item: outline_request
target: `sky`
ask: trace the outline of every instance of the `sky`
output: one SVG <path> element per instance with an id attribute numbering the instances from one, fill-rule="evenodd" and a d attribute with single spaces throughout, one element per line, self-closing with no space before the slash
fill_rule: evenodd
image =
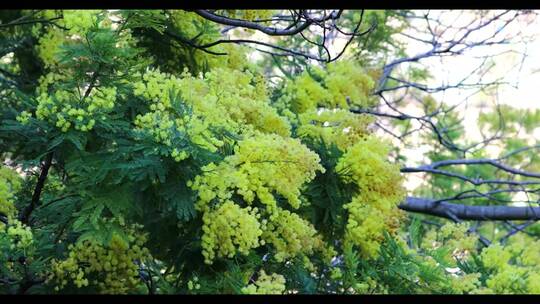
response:
<path id="1" fill-rule="evenodd" d="M 452 89 L 443 92 L 432 94 L 435 99 L 449 105 L 462 104 L 458 111 L 464 118 L 463 124 L 465 128 L 467 140 L 481 140 L 477 119 L 481 111 L 488 111 L 494 108 L 492 103 L 506 104 L 516 108 L 533 110 L 540 109 L 539 91 L 540 81 L 540 16 L 514 23 L 506 28 L 506 33 L 514 36 L 516 40 L 526 37 L 533 38 L 526 44 L 518 42 L 502 45 L 493 45 L 455 56 L 442 58 L 435 58 L 422 61 L 434 77 L 427 84 L 434 87 L 443 84 L 455 83 L 469 73 L 480 62 L 478 56 L 490 54 L 502 54 L 493 57 L 495 65 L 486 76 L 486 80 L 499 78 L 510 83 L 509 85 L 501 85 L 491 94 L 478 93 L 472 94 L 475 90 Z M 429 162 L 424 155 L 430 148 L 426 146 L 416 146 L 409 149 L 402 150 L 408 159 L 406 166 L 413 166 Z M 410 192 L 418 187 L 424 180 L 423 174 L 407 174 L 405 185 Z M 471 17 L 456 11 L 444 12 L 445 17 L 457 26 L 460 22 L 466 24 Z M 406 43 L 408 54 L 412 55 L 426 52 L 426 46 L 407 39 Z M 500 23 L 487 28 L 483 33 L 479 33 L 478 37 L 497 29 Z M 493 156 L 499 152 L 494 146 L 486 151 Z M 535 140 L 540 140 L 540 126 L 533 134 Z M 418 27 L 424 24 L 417 23 Z"/>

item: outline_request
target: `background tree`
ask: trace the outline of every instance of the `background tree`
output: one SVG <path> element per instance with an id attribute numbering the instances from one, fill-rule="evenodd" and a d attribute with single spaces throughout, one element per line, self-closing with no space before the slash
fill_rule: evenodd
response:
<path id="1" fill-rule="evenodd" d="M 0 290 L 4 293 L 521 293 L 539 293 L 540 262 L 536 205 L 540 200 L 536 129 L 540 113 L 498 104 L 492 89 L 506 84 L 506 79 L 489 78 L 497 54 L 484 52 L 468 74 L 456 82 L 434 86 L 429 60 L 440 60 L 511 43 L 527 43 L 529 38 L 513 30 L 513 25 L 536 17 L 533 11 L 499 11 L 464 13 L 454 20 L 446 12 L 337 10 L 83 10 L 0 11 L 0 97 L 4 106 L 0 113 L 0 151 L 5 164 L 0 169 Z M 464 130 L 463 114 L 469 105 L 468 99 L 450 106 L 436 94 L 451 90 L 482 92 L 494 103 L 478 116 L 482 140 L 472 142 Z M 409 174 L 424 174 L 426 182 L 410 192 L 402 185 Z M 410 164 L 410 147 L 428 147 L 424 163 Z M 411 41 L 425 46 L 420 53 L 409 54 Z"/>

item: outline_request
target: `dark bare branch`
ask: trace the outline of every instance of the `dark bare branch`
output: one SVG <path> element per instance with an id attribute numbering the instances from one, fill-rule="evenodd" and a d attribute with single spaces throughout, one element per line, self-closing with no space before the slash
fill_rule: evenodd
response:
<path id="1" fill-rule="evenodd" d="M 30 204 L 24 209 L 20 216 L 20 221 L 25 224 L 28 223 L 29 218 L 34 209 L 38 206 L 43 188 L 48 175 L 49 170 L 52 164 L 53 156 L 54 153 L 51 151 L 45 156 L 45 160 L 41 167 L 41 172 L 37 181 L 36 186 L 33 193 Z"/>
<path id="2" fill-rule="evenodd" d="M 540 207 L 490 206 L 471 206 L 437 201 L 432 199 L 416 197 L 407 197 L 406 201 L 399 205 L 399 208 L 405 211 L 413 212 L 436 216 L 451 219 L 486 221 L 530 220 L 540 220 Z"/>

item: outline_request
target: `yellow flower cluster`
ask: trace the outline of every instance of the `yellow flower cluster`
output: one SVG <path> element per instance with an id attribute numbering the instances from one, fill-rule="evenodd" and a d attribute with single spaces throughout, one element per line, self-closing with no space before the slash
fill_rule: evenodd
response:
<path id="1" fill-rule="evenodd" d="M 175 97 L 170 95 L 171 93 L 176 94 L 180 93 L 181 80 L 173 76 L 172 77 L 155 70 L 146 72 L 142 77 L 142 81 L 134 84 L 134 95 L 141 97 L 151 104 L 149 106 L 150 111 L 143 115 L 138 115 L 135 120 L 135 124 L 139 130 L 147 132 L 152 135 L 155 141 L 166 145 L 172 148 L 171 154 L 175 159 L 179 161 L 189 156 L 183 151 L 177 149 L 173 144 L 174 135 L 178 132 L 182 134 L 186 134 L 192 142 L 197 144 L 212 151 L 216 151 L 218 147 L 222 146 L 223 142 L 213 137 L 207 122 L 195 113 L 192 116 L 187 113 L 178 113 L 178 105 L 173 105 L 170 100 Z M 184 103 L 185 107 L 191 106 Z M 186 73 L 184 77 L 189 77 Z"/>
<path id="2" fill-rule="evenodd" d="M 318 105 L 324 105 L 329 98 L 329 95 L 324 86 L 313 78 L 306 72 L 304 72 L 293 80 L 286 84 L 282 97 L 278 101 L 278 105 L 288 110 L 292 111 L 289 115 L 294 115 L 293 113 L 300 114 L 310 110 L 316 110 Z M 321 70 L 315 69 L 316 72 L 323 73 Z"/>
<path id="3" fill-rule="evenodd" d="M 346 241 L 358 245 L 363 256 L 369 258 L 377 256 L 380 245 L 384 238 L 384 231 L 395 232 L 399 225 L 402 215 L 396 205 L 404 198 L 405 192 L 401 185 L 402 179 L 397 165 L 389 163 L 387 159 L 389 151 L 388 146 L 375 137 L 368 136 L 349 148 L 339 161 L 335 170 L 340 173 L 346 182 L 355 183 L 359 191 L 350 203 L 343 206 L 349 212 L 347 226 Z"/>
<path id="4" fill-rule="evenodd" d="M 296 214 L 286 210 L 280 209 L 269 216 L 270 220 L 262 236 L 265 242 L 272 244 L 276 249 L 277 252 L 274 257 L 279 263 L 287 259 L 302 254 L 312 254 L 316 248 L 320 250 L 325 245 L 315 229 L 311 224 Z"/>
<path id="5" fill-rule="evenodd" d="M 372 106 L 376 103 L 376 99 L 370 94 L 375 85 L 374 81 L 364 69 L 355 62 L 345 61 L 339 61 L 327 65 L 326 70 L 319 68 L 314 68 L 308 73 L 307 71 L 285 84 L 282 97 L 277 101 L 277 105 L 289 118 L 294 119 L 294 113 L 299 114 L 312 110 L 316 110 L 319 107 L 348 109 L 352 106 L 363 108 Z"/>
<path id="6" fill-rule="evenodd" d="M 343 274 L 340 268 L 334 267 L 332 267 L 330 273 L 330 278 L 334 280 L 338 280 L 338 279 L 342 278 Z"/>
<path id="7" fill-rule="evenodd" d="M 277 274 L 273 274 L 269 275 L 263 270 L 261 270 L 257 279 L 254 283 L 248 285 L 242 289 L 242 294 L 283 294 L 286 288 L 285 284 L 286 282 L 284 276 Z"/>
<path id="8" fill-rule="evenodd" d="M 13 202 L 14 197 L 14 193 L 20 189 L 22 180 L 20 176 L 13 170 L 9 168 L 4 166 L 0 166 L 0 213 L 4 214 L 9 220 L 13 218 L 16 214 L 16 209 Z M 4 224 L 0 223 L 0 227 Z"/>
<path id="9" fill-rule="evenodd" d="M 58 60 L 57 56 L 60 50 L 60 46 L 65 43 L 66 39 L 64 32 L 62 30 L 55 27 L 50 27 L 45 34 L 40 37 L 37 44 L 36 48 L 39 58 L 42 60 L 46 67 L 51 67 L 58 64 Z"/>
<path id="10" fill-rule="evenodd" d="M 245 249 L 258 247 L 259 230 L 262 230 L 262 240 L 259 244 L 272 243 L 278 251 L 275 257 L 280 260 L 303 253 L 308 255 L 315 248 L 321 247 L 322 240 L 316 236 L 316 230 L 306 221 L 295 214 L 280 208 L 273 193 L 281 194 L 294 209 L 300 206 L 300 190 L 303 185 L 314 178 L 317 171 L 325 170 L 320 166 L 318 155 L 307 148 L 297 139 L 286 138 L 273 134 L 259 134 L 243 140 L 235 148 L 235 154 L 228 157 L 218 165 L 212 164 L 203 167 L 203 174 L 196 177 L 194 181 L 188 184 L 192 189 L 198 191 L 197 209 L 205 213 L 203 218 L 209 218 L 205 225 L 209 225 L 210 219 L 216 226 L 220 221 L 229 226 L 210 232 L 207 227 L 203 239 L 213 240 L 210 245 L 227 254 L 235 252 L 229 241 L 215 242 L 216 239 L 231 239 L 230 225 L 238 225 L 235 233 L 250 237 L 249 246 L 244 246 Z M 242 197 L 247 204 L 254 204 L 256 198 L 265 207 L 259 211 L 265 218 L 261 220 L 259 229 L 258 215 L 248 213 L 230 201 L 235 192 Z M 241 225 L 230 219 L 227 213 L 213 211 L 214 200 L 219 206 L 227 206 L 227 210 L 232 214 L 244 212 L 247 222 Z M 248 233 L 243 231 L 248 225 L 253 227 L 253 231 Z M 208 261 L 212 261 L 213 255 L 204 254 Z M 206 252 L 212 252 L 207 246 Z"/>
<path id="11" fill-rule="evenodd" d="M 211 264 L 216 255 L 216 250 L 218 256 L 232 258 L 238 252 L 244 255 L 248 254 L 250 249 L 258 247 L 260 243 L 259 238 L 262 234 L 261 225 L 258 220 L 259 216 L 257 208 L 246 207 L 242 208 L 231 201 L 227 201 L 216 209 L 205 213 L 203 217 L 203 232 L 202 241 L 203 255 L 207 264 Z"/>
<path id="12" fill-rule="evenodd" d="M 482 251 L 482 261 L 485 266 L 495 270 L 497 274 L 488 281 L 488 287 L 494 284 L 498 281 L 502 281 L 501 276 L 508 272 L 515 272 L 517 273 L 524 272 L 528 274 L 527 285 L 530 293 L 540 293 L 540 289 L 537 282 L 534 282 L 534 278 L 540 276 L 540 255 L 537 253 L 540 252 L 540 242 L 532 237 L 522 234 L 513 236 L 513 240 L 504 247 L 498 245 L 492 245 Z"/>
<path id="13" fill-rule="evenodd" d="M 450 281 L 450 285 L 453 291 L 454 292 L 460 294 L 467 293 L 471 293 L 475 291 L 479 288 L 480 283 L 479 278 L 480 280 L 481 274 L 479 273 L 469 273 L 471 274 L 466 274 L 458 276 L 452 276 Z"/>
<path id="14" fill-rule="evenodd" d="M 225 14 L 230 18 L 233 18 L 247 20 L 251 21 L 258 20 L 266 20 L 270 18 L 275 14 L 275 10 L 225 10 Z"/>
<path id="15" fill-rule="evenodd" d="M 64 10 L 61 14 L 63 18 L 57 21 L 58 25 L 68 28 L 67 31 L 51 25 L 47 26 L 44 34 L 38 37 L 37 53 L 50 72 L 40 78 L 37 90 L 37 104 L 36 117 L 41 120 L 48 121 L 64 132 L 73 128 L 83 132 L 92 130 L 97 122 L 106 118 L 105 114 L 110 113 L 114 107 L 117 96 L 116 85 L 107 86 L 96 85 L 95 80 L 82 82 L 77 86 L 66 88 L 65 83 L 71 83 L 79 63 L 59 67 L 60 51 L 63 46 L 79 43 L 98 20 L 98 16 L 103 15 L 103 19 L 97 26 L 101 29 L 112 30 L 110 17 L 106 11 L 96 10 Z M 125 48 L 134 41 L 128 29 L 118 34 L 117 48 Z M 27 122 L 28 117 L 23 113 L 17 119 L 23 123 Z M 90 59 L 82 56 L 70 59 L 80 61 L 86 61 Z M 45 15 L 56 14 L 51 11 L 43 11 Z M 89 78 L 95 76 L 88 74 Z M 116 73 L 121 76 L 121 71 Z M 35 31 L 37 35 L 41 31 Z"/>
<path id="16" fill-rule="evenodd" d="M 191 187 L 199 192 L 199 200 L 196 206 L 201 210 L 208 209 L 208 203 L 216 197 L 222 200 L 230 198 L 234 190 L 243 197 L 246 202 L 251 204 L 256 196 L 271 212 L 277 208 L 277 203 L 271 191 L 273 191 L 285 197 L 293 208 L 300 207 L 300 189 L 303 184 L 313 179 L 317 171 L 325 171 L 319 163 L 320 159 L 318 155 L 310 150 L 297 139 L 283 137 L 273 134 L 259 134 L 253 137 L 242 140 L 235 148 L 235 154 L 226 158 L 219 165 L 211 164 L 203 167 L 204 174 L 196 177 Z"/>
<path id="17" fill-rule="evenodd" d="M 82 34 L 87 32 L 97 21 L 97 16 L 100 12 L 100 10 L 63 10 L 63 20 L 64 24 L 69 30 L 69 34 Z"/>
<path id="18" fill-rule="evenodd" d="M 528 290 L 528 285 L 534 288 L 535 282 L 530 282 L 533 284 L 529 284 L 527 276 L 528 276 L 528 269 L 521 267 L 507 265 L 494 273 L 486 280 L 486 286 L 475 291 L 475 293 L 485 294 L 489 294 L 493 293 L 498 294 L 513 294 L 521 290 L 525 290 L 529 293 L 539 293 L 540 290 Z"/>
<path id="19" fill-rule="evenodd" d="M 469 224 L 464 223 L 447 223 L 440 228 L 428 231 L 424 237 L 422 243 L 422 248 L 435 249 L 445 246 L 453 249 L 445 259 L 449 262 L 456 260 L 463 260 L 468 258 L 470 253 L 476 249 L 477 241 L 477 237 L 473 234 L 468 233 Z"/>
<path id="20" fill-rule="evenodd" d="M 31 113 L 26 111 L 22 111 L 16 118 L 16 120 L 20 122 L 22 124 L 27 124 L 29 120 L 31 117 Z"/>
<path id="21" fill-rule="evenodd" d="M 97 119 L 105 119 L 105 114 L 111 112 L 114 107 L 116 99 L 116 87 L 107 87 L 93 88 L 89 95 L 85 97 L 66 90 L 57 90 L 53 93 L 48 93 L 46 88 L 55 81 L 63 79 L 59 74 L 50 73 L 41 79 L 40 94 L 37 99 L 38 103 L 36 111 L 36 115 L 38 119 L 48 121 L 64 132 L 66 132 L 71 128 L 82 131 L 90 131 L 94 126 Z"/>
<path id="22" fill-rule="evenodd" d="M 533 272 L 528 274 L 527 287 L 528 293 L 533 294 L 540 294 L 540 272 L 536 271 L 538 272 Z"/>
<path id="23" fill-rule="evenodd" d="M 299 125 L 297 133 L 300 137 L 308 137 L 322 140 L 327 144 L 336 144 L 340 149 L 344 151 L 364 137 L 368 135 L 368 125 L 373 122 L 372 116 L 351 113 L 350 111 L 342 109 L 334 109 L 332 110 L 324 109 L 318 110 L 310 110 L 299 115 Z"/>
<path id="24" fill-rule="evenodd" d="M 99 10 L 63 10 L 62 13 L 63 18 L 59 20 L 55 21 L 58 25 L 67 28 L 67 32 L 55 26 L 50 25 L 46 28 L 46 32 L 38 38 L 38 43 L 36 47 L 37 53 L 47 68 L 51 68 L 58 64 L 58 54 L 62 45 L 82 38 L 97 21 L 98 15 L 103 12 Z M 54 10 L 45 10 L 41 14 L 45 20 L 57 16 Z M 42 26 L 41 24 L 33 30 L 34 35 L 38 35 L 39 30 Z M 99 26 L 106 26 L 107 22 L 102 22 Z"/>
<path id="25" fill-rule="evenodd" d="M 511 257 L 511 253 L 499 244 L 494 244 L 483 250 L 481 255 L 483 264 L 485 267 L 494 269 L 501 268 L 505 267 L 508 263 Z"/>
<path id="26" fill-rule="evenodd" d="M 67 259 L 60 261 L 52 260 L 52 272 L 48 280 L 58 283 L 54 290 L 59 290 L 63 288 L 68 284 L 70 279 L 77 288 L 91 285 L 97 286 L 101 293 L 111 294 L 122 293 L 126 293 L 135 289 L 139 286 L 140 282 L 138 278 L 138 266 L 135 262 L 139 262 L 143 261 L 149 257 L 149 253 L 147 249 L 143 247 L 146 240 L 146 236 L 138 233 L 132 228 L 128 233 L 128 241 L 124 240 L 117 234 L 113 234 L 108 244 L 105 246 L 93 240 L 85 240 L 74 245 L 68 247 L 70 251 Z"/>
<path id="27" fill-rule="evenodd" d="M 353 105 L 362 108 L 370 107 L 375 105 L 377 101 L 371 94 L 375 84 L 374 80 L 370 77 L 368 73 L 357 64 L 345 61 L 339 61 L 327 66 L 327 75 L 324 80 L 330 96 L 329 104 L 346 109 Z M 350 103 L 346 103 L 348 99 Z"/>
<path id="28" fill-rule="evenodd" d="M 26 226 L 17 220 L 11 220 L 6 232 L 8 236 L 12 239 L 12 243 L 10 249 L 21 249 L 23 250 L 29 247 L 33 242 L 33 235 L 30 227 Z"/>
<path id="29" fill-rule="evenodd" d="M 384 239 L 384 232 L 387 225 L 386 222 L 390 216 L 394 217 L 396 215 L 388 215 L 392 210 L 385 209 L 387 202 L 384 202 L 384 207 L 369 205 L 371 203 L 381 203 L 379 198 L 379 202 L 372 202 L 368 199 L 364 201 L 365 195 L 361 197 L 360 196 L 354 197 L 352 201 L 343 207 L 349 212 L 346 228 L 346 241 L 352 242 L 360 247 L 360 251 L 365 258 L 373 258 L 377 256 L 380 245 Z"/>
<path id="30" fill-rule="evenodd" d="M 498 294 L 513 294 L 519 292 L 538 294 L 540 293 L 540 256 L 538 253 L 540 250 L 540 242 L 533 237 L 523 234 L 518 234 L 513 236 L 505 246 L 498 243 L 493 244 L 482 250 L 480 257 L 483 266 L 489 270 L 487 279 L 485 281 L 485 286 L 472 290 L 471 293 L 489 294 L 493 293 Z"/>
<path id="31" fill-rule="evenodd" d="M 195 289 L 196 290 L 200 289 L 201 287 L 200 283 L 198 283 L 198 277 L 194 275 L 193 280 L 189 280 L 187 284 L 188 285 L 188 289 L 191 290 Z"/>
<path id="32" fill-rule="evenodd" d="M 270 106 L 265 86 L 258 78 L 247 72 L 225 69 L 217 69 L 206 74 L 204 78 L 191 77 L 188 73 L 183 73 L 180 78 L 162 73 L 156 70 L 146 72 L 142 77 L 142 81 L 134 84 L 134 95 L 141 97 L 148 102 L 150 111 L 143 115 L 138 115 L 135 121 L 137 128 L 152 135 L 156 141 L 171 146 L 171 152 L 180 147 L 175 147 L 174 137 L 179 133 L 187 135 L 193 143 L 214 152 L 225 143 L 216 137 L 212 130 L 221 130 L 230 132 L 234 134 L 249 134 L 258 131 L 281 134 L 285 136 L 290 134 L 290 127 L 286 119 L 278 115 L 275 109 Z M 180 159 L 189 156 L 178 149 L 174 154 Z M 177 104 L 170 103 L 173 98 L 181 99 Z"/>

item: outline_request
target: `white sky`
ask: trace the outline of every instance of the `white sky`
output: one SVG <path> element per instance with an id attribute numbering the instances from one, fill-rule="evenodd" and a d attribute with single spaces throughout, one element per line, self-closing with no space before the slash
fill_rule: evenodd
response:
<path id="1" fill-rule="evenodd" d="M 531 35 L 535 38 L 525 46 L 519 43 L 504 45 L 494 45 L 478 49 L 474 52 L 469 52 L 459 56 L 431 59 L 422 62 L 427 65 L 428 69 L 434 77 L 427 84 L 434 87 L 444 83 L 448 84 L 455 83 L 469 73 L 479 61 L 473 57 L 491 54 L 497 54 L 506 51 L 512 51 L 494 57 L 496 65 L 487 76 L 496 79 L 502 77 L 513 85 L 501 85 L 494 94 L 489 94 L 478 93 L 471 96 L 474 90 L 451 89 L 440 93 L 431 94 L 435 99 L 450 105 L 453 105 L 467 99 L 467 107 L 460 107 L 459 113 L 464 117 L 464 125 L 467 138 L 473 140 L 481 139 L 477 124 L 477 119 L 482 107 L 493 107 L 494 101 L 514 107 L 524 109 L 540 109 L 539 91 L 540 81 L 540 23 L 539 18 L 535 18 L 529 25 L 524 22 L 516 22 L 506 30 L 519 38 Z M 417 146 L 411 149 L 405 149 L 404 154 L 408 157 L 407 165 L 412 166 L 428 162 L 424 155 L 430 148 L 426 146 Z M 410 191 L 416 188 L 424 181 L 423 174 L 408 174 L 405 186 Z M 409 39 L 407 46 L 409 55 L 419 54 L 426 51 L 426 46 L 415 42 Z M 459 12 L 444 12 L 449 21 L 454 19 L 456 23 L 468 21 L 467 16 L 455 19 Z M 540 140 L 540 128 L 537 128 L 531 140 Z M 493 24 L 492 30 L 501 24 Z M 408 113 L 414 114 L 414 110 Z"/>

